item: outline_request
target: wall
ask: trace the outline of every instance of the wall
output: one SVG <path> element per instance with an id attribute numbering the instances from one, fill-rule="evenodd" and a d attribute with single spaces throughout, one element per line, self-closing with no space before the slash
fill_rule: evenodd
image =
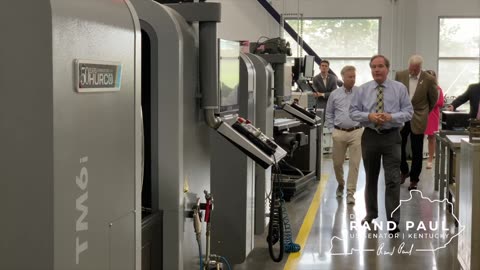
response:
<path id="1" fill-rule="evenodd" d="M 244 40 L 257 41 L 262 36 L 278 36 L 279 31 L 279 27 L 275 20 L 274 20 L 256 0 L 213 0 L 212 2 L 220 2 L 222 5 L 222 21 L 218 26 L 218 37 L 233 40 Z"/>
<path id="2" fill-rule="evenodd" d="M 365 0 L 360 1 L 350 0 L 271 0 L 273 6 L 280 13 L 301 13 L 305 17 L 381 17 L 380 53 L 389 57 L 392 63 L 392 71 L 404 69 L 407 65 L 409 56 L 415 53 L 421 54 L 425 60 L 424 68 L 437 70 L 438 40 L 438 16 L 480 16 L 480 0 L 462 0 L 462 2 L 446 0 Z"/>
<path id="3" fill-rule="evenodd" d="M 443 17 L 448 16 L 454 16 L 458 17 L 473 16 L 480 17 L 480 1 L 476 0 L 464 0 L 460 1 L 440 0 L 423 0 L 418 3 L 417 17 L 419 27 L 417 29 L 415 42 L 417 50 L 423 53 L 426 63 L 433 63 L 432 67 L 437 71 L 438 43 L 438 31 L 439 16 Z"/>
<path id="4" fill-rule="evenodd" d="M 326 18 L 357 17 L 381 17 L 380 36 L 380 53 L 384 54 L 391 57 L 392 53 L 395 36 L 392 31 L 390 31 L 395 23 L 395 8 L 389 0 L 364 0 L 360 1 L 346 0 L 300 0 L 300 6 L 298 1 L 272 0 L 273 5 L 279 13 L 302 13 L 304 18 L 313 18 L 317 17 Z M 322 52 L 317 52 L 321 58 L 322 56 Z"/>

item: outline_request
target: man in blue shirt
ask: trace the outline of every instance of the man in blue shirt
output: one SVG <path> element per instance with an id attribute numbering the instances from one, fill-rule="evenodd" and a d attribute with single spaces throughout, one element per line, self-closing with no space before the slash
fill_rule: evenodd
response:
<path id="1" fill-rule="evenodd" d="M 394 221 L 397 225 L 389 232 L 394 233 L 398 232 L 398 225 L 400 218 L 400 213 L 399 209 L 392 213 L 399 204 L 400 196 L 400 180 L 401 142 L 400 129 L 406 121 L 412 120 L 413 109 L 407 89 L 403 84 L 387 78 L 390 65 L 389 61 L 384 55 L 374 55 L 370 61 L 370 66 L 373 80 L 362 85 L 360 90 L 353 93 L 350 109 L 350 116 L 352 120 L 360 122 L 365 127 L 361 144 L 366 175 L 365 198 L 367 216 L 362 220 L 362 224 L 366 222 L 370 223 L 374 219 L 378 217 L 378 208 L 377 199 L 378 179 L 382 158 L 384 167 L 385 187 L 385 205 L 388 221 Z"/>
<path id="2" fill-rule="evenodd" d="M 332 135 L 333 146 L 332 155 L 335 173 L 338 184 L 336 193 L 337 197 L 342 197 L 345 185 L 343 166 L 347 149 L 349 149 L 350 153 L 349 169 L 347 183 L 347 204 L 354 204 L 355 200 L 354 196 L 356 189 L 359 165 L 361 157 L 361 138 L 363 129 L 359 122 L 351 120 L 349 113 L 350 103 L 353 92 L 358 91 L 358 87 L 355 87 L 356 69 L 352 66 L 345 66 L 341 71 L 341 75 L 344 82 L 343 86 L 335 90 L 331 93 L 327 103 L 325 117 L 325 126 L 333 130 Z"/>

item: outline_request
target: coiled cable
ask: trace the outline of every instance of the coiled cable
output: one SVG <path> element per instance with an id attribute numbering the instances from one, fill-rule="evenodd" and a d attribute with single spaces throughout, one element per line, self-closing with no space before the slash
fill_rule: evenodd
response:
<path id="1" fill-rule="evenodd" d="M 294 243 L 292 237 L 291 226 L 289 220 L 287 211 L 283 197 L 283 193 L 282 192 L 281 201 L 283 216 L 284 236 L 284 242 L 285 252 L 288 253 L 293 253 L 298 252 L 301 250 L 301 246 L 298 244 Z"/>
<path id="2" fill-rule="evenodd" d="M 268 230 L 268 234 L 267 239 L 269 251 L 270 256 L 274 262 L 279 262 L 283 259 L 284 249 L 284 230 L 282 212 L 282 206 L 281 202 L 282 198 L 280 183 L 280 169 L 275 160 L 275 165 L 271 168 L 277 172 L 272 176 L 272 190 L 270 204 L 270 216 Z M 278 256 L 275 256 L 273 248 L 276 242 L 279 242 L 279 251 Z M 274 181 L 278 182 L 277 185 L 274 189 Z"/>

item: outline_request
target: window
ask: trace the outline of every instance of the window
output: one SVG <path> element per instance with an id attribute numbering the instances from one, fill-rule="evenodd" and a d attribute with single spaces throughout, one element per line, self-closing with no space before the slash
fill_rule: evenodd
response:
<path id="1" fill-rule="evenodd" d="M 379 36 L 380 18 L 336 18 L 306 19 L 300 20 L 292 18 L 286 20 L 303 38 L 307 43 L 322 59 L 326 59 L 330 61 L 330 67 L 337 75 L 341 80 L 340 73 L 341 69 L 346 65 L 352 65 L 356 67 L 357 71 L 356 85 L 360 85 L 372 79 L 369 66 L 369 61 L 371 57 L 379 52 Z M 297 42 L 289 34 L 285 32 L 285 36 L 292 46 L 292 53 L 294 57 L 305 55 L 305 52 L 298 52 Z M 319 67 L 315 64 L 315 72 L 319 73 Z"/>
<path id="2" fill-rule="evenodd" d="M 438 74 L 439 84 L 442 88 L 449 101 L 461 94 L 466 90 L 469 84 L 476 83 L 480 80 L 480 18 L 440 18 L 439 23 L 439 46 L 438 69 Z M 468 103 L 460 108 L 468 110 Z"/>

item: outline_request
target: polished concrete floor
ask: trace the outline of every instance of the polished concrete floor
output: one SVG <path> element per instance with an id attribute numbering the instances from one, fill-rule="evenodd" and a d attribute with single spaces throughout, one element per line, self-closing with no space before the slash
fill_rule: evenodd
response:
<path id="1" fill-rule="evenodd" d="M 433 170 L 423 168 L 419 188 L 421 192 L 408 192 L 408 178 L 401 188 L 401 200 L 407 200 L 400 205 L 401 212 L 400 233 L 397 239 L 389 237 L 385 228 L 374 228 L 370 231 L 360 225 L 356 230 L 350 226 L 352 220 L 359 223 L 365 215 L 364 191 L 365 173 L 361 163 L 356 196 L 356 205 L 346 204 L 345 196 L 337 199 L 335 192 L 337 186 L 331 159 L 325 156 L 322 172 L 323 178 L 327 182 L 319 188 L 320 182 L 311 183 L 306 191 L 295 196 L 287 205 L 294 241 L 298 238 L 300 229 L 304 223 L 300 236 L 307 235 L 305 245 L 299 254 L 285 254 L 281 262 L 275 263 L 270 259 L 265 235 L 256 237 L 256 246 L 243 264 L 233 266 L 234 270 L 279 269 L 317 270 L 326 269 L 393 269 L 402 269 L 443 270 L 460 269 L 457 259 L 457 229 L 454 224 L 454 219 L 444 203 L 435 202 L 439 193 L 434 191 Z M 379 213 L 378 224 L 386 226 L 386 220 L 384 204 L 384 179 L 382 170 L 380 174 L 379 187 Z M 316 192 L 322 194 L 318 204 L 318 210 L 312 214 L 313 226 L 305 226 L 306 215 Z M 348 173 L 348 161 L 345 161 L 345 173 Z M 414 228 L 406 229 L 407 223 Z M 422 224 L 426 227 L 424 231 Z"/>

